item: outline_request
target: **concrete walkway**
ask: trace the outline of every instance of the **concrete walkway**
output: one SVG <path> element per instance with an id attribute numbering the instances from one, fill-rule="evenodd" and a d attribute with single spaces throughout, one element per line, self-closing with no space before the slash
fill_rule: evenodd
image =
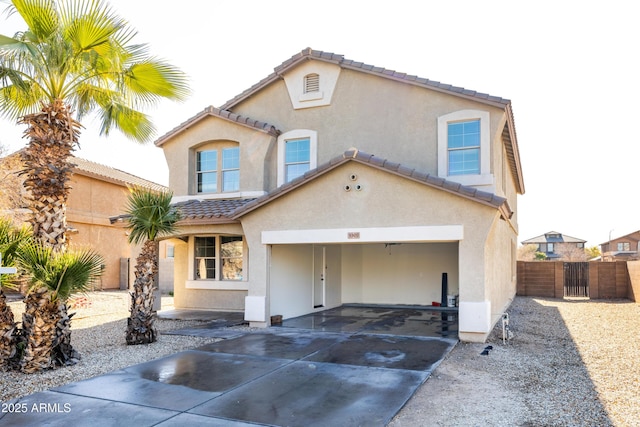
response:
<path id="1" fill-rule="evenodd" d="M 232 426 L 265 425 L 274 426 L 382 426 L 387 424 L 454 346 L 458 340 L 441 336 L 444 320 L 447 333 L 458 324 L 446 314 L 415 311 L 401 313 L 391 309 L 365 309 L 344 308 L 340 311 L 325 314 L 321 319 L 299 318 L 288 323 L 317 326 L 315 330 L 284 326 L 246 334 L 96 377 L 25 397 L 10 403 L 26 410 L 21 413 L 5 413 L 0 419 L 1 426 L 84 425 L 95 427 L 129 425 L 142 426 Z M 424 337 L 417 334 L 420 321 L 431 328 L 423 329 Z M 440 336 L 430 336 L 438 327 L 434 324 L 440 324 Z M 404 330 L 404 335 L 389 334 L 394 329 Z M 326 331 L 329 325 L 339 331 Z"/>

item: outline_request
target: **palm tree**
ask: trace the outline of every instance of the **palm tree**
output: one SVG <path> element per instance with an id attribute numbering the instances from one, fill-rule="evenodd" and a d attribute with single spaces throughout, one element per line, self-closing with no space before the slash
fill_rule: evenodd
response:
<path id="1" fill-rule="evenodd" d="M 101 255 L 89 250 L 59 252 L 38 243 L 31 243 L 23 246 L 18 254 L 18 263 L 31 277 L 30 288 L 25 299 L 25 312 L 23 316 L 23 332 L 26 337 L 26 344 L 20 365 L 21 371 L 29 373 L 75 363 L 79 357 L 71 345 L 70 319 L 73 315 L 68 315 L 66 303 L 71 294 L 86 292 L 102 273 L 102 265 L 104 261 Z"/>
<path id="2" fill-rule="evenodd" d="M 132 188 L 129 195 L 126 210 L 128 221 L 127 227 L 130 231 L 129 242 L 137 244 L 144 243 L 141 252 L 136 260 L 134 289 L 132 293 L 131 313 L 128 322 L 126 334 L 126 344 L 148 344 L 156 341 L 157 332 L 154 325 L 156 314 L 153 309 L 154 301 L 154 292 L 157 282 L 158 260 L 158 238 L 175 233 L 176 224 L 180 219 L 180 214 L 171 204 L 172 194 L 168 192 L 155 192 L 149 189 L 137 188 Z"/>
<path id="3" fill-rule="evenodd" d="M 133 140 L 145 142 L 152 138 L 155 131 L 149 117 L 141 112 L 143 108 L 154 104 L 164 98 L 182 101 L 189 93 L 186 76 L 175 67 L 149 55 L 148 46 L 131 43 L 135 33 L 124 19 L 118 17 L 103 0 L 11 0 L 7 12 L 20 14 L 28 28 L 12 37 L 0 35 L 0 114 L 27 125 L 25 136 L 29 138 L 29 145 L 23 152 L 26 179 L 25 186 L 31 193 L 33 217 L 31 221 L 35 238 L 43 244 L 64 251 L 66 247 L 66 204 L 73 164 L 68 160 L 78 141 L 81 126 L 79 122 L 86 114 L 96 112 L 101 124 L 100 134 L 109 135 L 112 128 L 116 128 Z"/>
<path id="4" fill-rule="evenodd" d="M 3 287 L 13 288 L 11 281 L 14 275 L 0 275 L 0 369 L 8 368 L 10 360 L 15 355 L 17 326 L 15 322 L 13 313 L 6 303 L 6 298 L 3 291 Z M 4 218 L 0 218 L 0 251 L 1 261 L 0 265 L 5 266 L 15 266 L 15 258 L 20 248 L 30 237 L 30 231 L 25 227 L 19 228 L 15 227 L 9 219 Z"/>

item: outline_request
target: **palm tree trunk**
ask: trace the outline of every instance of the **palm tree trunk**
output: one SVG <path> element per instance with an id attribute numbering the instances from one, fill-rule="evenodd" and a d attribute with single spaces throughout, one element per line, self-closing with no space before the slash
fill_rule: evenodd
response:
<path id="1" fill-rule="evenodd" d="M 56 326 L 60 320 L 60 311 L 57 303 L 51 301 L 49 291 L 45 288 L 33 290 L 25 297 L 25 312 L 23 315 L 23 328 L 26 339 L 26 345 L 20 367 L 21 370 L 26 373 L 31 373 L 46 369 L 49 369 L 55 366 L 53 358 L 53 349 L 56 344 Z"/>
<path id="2" fill-rule="evenodd" d="M 126 336 L 126 342 L 130 345 L 151 343 L 156 341 L 157 337 L 157 332 L 154 325 L 156 313 L 153 309 L 154 302 L 155 278 L 157 274 L 158 268 L 157 258 L 158 254 L 158 241 L 147 240 L 144 244 L 141 252 L 136 261 L 135 274 L 134 289 L 131 295 L 131 314 L 128 322 Z"/>
<path id="3" fill-rule="evenodd" d="M 68 314 L 66 302 L 60 302 L 58 307 L 59 309 L 59 319 L 56 325 L 56 339 L 55 337 L 52 357 L 56 365 L 61 366 L 75 365 L 80 358 L 80 354 L 75 350 L 71 344 L 71 319 L 75 313 Z"/>
<path id="4" fill-rule="evenodd" d="M 32 216 L 31 221 L 34 237 L 44 245 L 49 246 L 59 251 L 66 250 L 66 204 L 70 188 L 68 182 L 72 174 L 73 166 L 68 160 L 78 141 L 80 124 L 72 118 L 69 108 L 59 99 L 50 104 L 44 105 L 40 112 L 23 117 L 20 122 L 29 125 L 24 135 L 29 138 L 29 144 L 21 153 L 26 168 L 22 173 L 25 177 L 24 185 L 30 194 Z"/>
<path id="5" fill-rule="evenodd" d="M 15 335 L 16 329 L 16 325 L 13 313 L 6 303 L 6 298 L 0 285 L 0 370 L 6 370 L 10 365 L 10 359 L 15 355 L 16 347 L 16 339 Z"/>

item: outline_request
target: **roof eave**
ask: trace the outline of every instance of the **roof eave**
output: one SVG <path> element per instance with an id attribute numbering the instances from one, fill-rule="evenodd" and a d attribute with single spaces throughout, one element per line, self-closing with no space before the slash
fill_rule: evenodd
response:
<path id="1" fill-rule="evenodd" d="M 171 139 L 207 118 L 212 117 L 218 118 L 236 124 L 249 128 L 256 131 L 263 132 L 276 137 L 281 133 L 275 126 L 256 120 L 230 112 L 224 108 L 217 108 L 212 106 L 208 106 L 202 111 L 176 127 L 161 137 L 157 139 L 154 143 L 157 147 L 161 147 L 165 143 Z"/>

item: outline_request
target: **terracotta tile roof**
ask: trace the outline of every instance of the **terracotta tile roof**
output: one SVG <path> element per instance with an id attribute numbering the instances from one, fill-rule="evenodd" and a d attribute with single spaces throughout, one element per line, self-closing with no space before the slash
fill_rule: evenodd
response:
<path id="1" fill-rule="evenodd" d="M 71 163 L 75 164 L 74 173 L 108 181 L 125 186 L 137 186 L 151 189 L 157 191 L 165 191 L 169 189 L 164 186 L 109 166 L 104 165 L 81 158 L 73 156 L 68 159 Z"/>
<path id="2" fill-rule="evenodd" d="M 507 115 L 507 123 L 503 132 L 503 137 L 511 171 L 516 179 L 517 192 L 524 194 L 525 190 L 512 109 L 510 100 L 432 80 L 351 60 L 345 59 L 343 55 L 306 48 L 293 56 L 274 69 L 273 73 L 221 106 L 221 110 L 229 110 L 239 103 L 248 98 L 263 88 L 282 78 L 282 74 L 304 61 L 314 59 L 336 64 L 343 68 L 359 71 L 405 83 L 419 86 L 504 109 Z"/>
<path id="3" fill-rule="evenodd" d="M 405 73 L 387 69 L 347 59 L 343 55 L 306 48 L 275 68 L 273 73 L 224 104 L 220 108 L 224 110 L 228 110 L 264 87 L 280 79 L 282 74 L 303 61 L 313 59 L 334 63 L 343 68 L 359 71 L 407 83 L 416 85 L 470 99 L 503 108 L 511 102 L 507 99 L 451 85 Z"/>
<path id="4" fill-rule="evenodd" d="M 353 161 L 383 170 L 428 186 L 442 190 L 500 210 L 504 219 L 510 219 L 513 213 L 506 199 L 491 193 L 483 191 L 419 171 L 355 149 L 351 149 L 310 171 L 298 178 L 279 187 L 275 190 L 240 207 L 230 217 L 236 219 L 303 185 L 321 175 L 349 161 Z"/>
<path id="5" fill-rule="evenodd" d="M 208 223 L 237 222 L 231 218 L 234 211 L 255 200 L 252 198 L 250 199 L 218 199 L 190 200 L 173 204 L 181 212 L 182 218 L 179 224 Z"/>
<path id="6" fill-rule="evenodd" d="M 267 133 L 274 136 L 278 136 L 281 132 L 273 126 L 267 123 L 256 120 L 222 109 L 210 106 L 176 127 L 155 141 L 155 146 L 160 146 L 174 136 L 206 118 L 212 116 L 220 118 Z"/>

